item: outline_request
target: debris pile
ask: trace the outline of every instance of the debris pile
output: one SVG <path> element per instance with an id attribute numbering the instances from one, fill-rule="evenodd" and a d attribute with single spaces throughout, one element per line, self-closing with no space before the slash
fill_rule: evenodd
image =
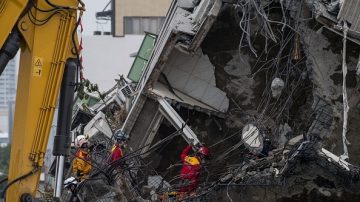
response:
<path id="1" fill-rule="evenodd" d="M 74 138 L 80 134 L 89 137 L 93 169 L 84 184 L 83 195 L 95 194 L 94 201 L 101 201 L 103 197 L 120 197 L 115 200 L 178 201 L 182 200 L 231 201 L 252 201 L 325 200 L 330 198 L 359 200 L 360 172 L 360 157 L 358 129 L 360 99 L 357 70 L 360 48 L 357 22 L 353 18 L 359 5 L 354 1 L 307 1 L 234 0 L 178 1 L 172 4 L 164 25 L 141 72 L 130 85 L 122 77 L 115 87 L 104 96 L 95 97 L 96 102 L 78 102 L 73 121 Z M 120 141 L 125 154 L 115 162 L 110 162 L 113 145 L 118 143 L 117 134 L 129 135 L 130 139 Z M 348 119 L 344 117 L 345 89 L 348 97 Z M 209 156 L 200 156 L 202 147 L 209 148 Z M 191 177 L 184 177 L 184 166 L 190 169 Z M 348 22 L 347 41 L 342 39 Z M 343 130 L 343 123 L 348 120 L 347 130 Z M 348 74 L 343 76 L 343 67 L 347 68 Z M 109 188 L 99 189 L 99 183 Z M 186 156 L 181 155 L 186 147 Z M 344 152 L 349 158 L 343 159 Z"/>

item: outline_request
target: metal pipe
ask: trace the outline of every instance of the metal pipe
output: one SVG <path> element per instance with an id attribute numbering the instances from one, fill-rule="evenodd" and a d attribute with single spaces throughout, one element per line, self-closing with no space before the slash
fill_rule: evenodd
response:
<path id="1" fill-rule="evenodd" d="M 61 194 L 62 186 L 63 182 L 64 170 L 65 157 L 63 156 L 57 156 L 56 158 L 56 162 L 57 168 L 56 166 L 55 182 L 54 197 L 56 198 L 60 198 Z"/>

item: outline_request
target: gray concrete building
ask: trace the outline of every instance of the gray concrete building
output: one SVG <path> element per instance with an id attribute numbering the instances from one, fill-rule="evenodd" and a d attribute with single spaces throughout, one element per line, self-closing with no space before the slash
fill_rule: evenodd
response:
<path id="1" fill-rule="evenodd" d="M 15 58 L 10 61 L 4 71 L 0 77 L 0 110 L 4 111 L 8 109 L 9 104 L 7 103 L 15 101 L 16 93 L 17 73 L 18 62 L 17 58 Z"/>

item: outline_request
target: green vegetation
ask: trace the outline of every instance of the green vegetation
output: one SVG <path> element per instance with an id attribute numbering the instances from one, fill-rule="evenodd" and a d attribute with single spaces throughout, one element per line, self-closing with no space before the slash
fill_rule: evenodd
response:
<path id="1" fill-rule="evenodd" d="M 8 169 L 10 156 L 10 145 L 9 145 L 5 147 L 0 147 L 0 172 L 4 173 L 8 173 Z"/>

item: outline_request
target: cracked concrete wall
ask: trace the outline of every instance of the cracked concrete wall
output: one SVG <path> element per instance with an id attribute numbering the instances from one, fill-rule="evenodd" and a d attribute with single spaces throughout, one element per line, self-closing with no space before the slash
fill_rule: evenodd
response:
<path id="1" fill-rule="evenodd" d="M 324 138 L 325 147 L 337 155 L 341 155 L 343 151 L 341 139 L 343 117 L 342 88 L 342 37 L 335 34 L 324 28 L 317 30 L 312 29 L 307 25 L 303 24 L 300 28 L 302 35 L 302 41 L 307 59 L 307 65 L 311 73 L 311 78 L 314 84 L 314 95 L 324 98 L 329 105 L 333 118 L 332 125 L 328 130 L 322 131 L 321 137 Z M 351 162 L 357 165 L 360 165 L 360 150 L 358 146 L 360 139 L 357 133 L 359 127 L 357 123 L 360 118 L 358 114 L 359 110 L 358 104 L 360 100 L 358 83 L 360 78 L 356 76 L 356 68 L 358 61 L 359 46 L 348 40 L 347 55 L 346 60 L 348 71 L 346 82 L 349 100 L 349 123 L 347 135 L 348 139 L 351 143 L 348 148 Z"/>
<path id="2" fill-rule="evenodd" d="M 215 68 L 210 62 L 209 57 L 205 55 L 200 51 L 199 51 L 193 55 L 189 55 L 182 53 L 178 50 L 174 50 L 171 54 L 165 67 L 163 71 L 172 87 L 204 103 L 221 112 L 226 112 L 228 109 L 229 101 L 227 97 L 225 92 L 216 87 L 216 81 L 214 72 Z"/>

